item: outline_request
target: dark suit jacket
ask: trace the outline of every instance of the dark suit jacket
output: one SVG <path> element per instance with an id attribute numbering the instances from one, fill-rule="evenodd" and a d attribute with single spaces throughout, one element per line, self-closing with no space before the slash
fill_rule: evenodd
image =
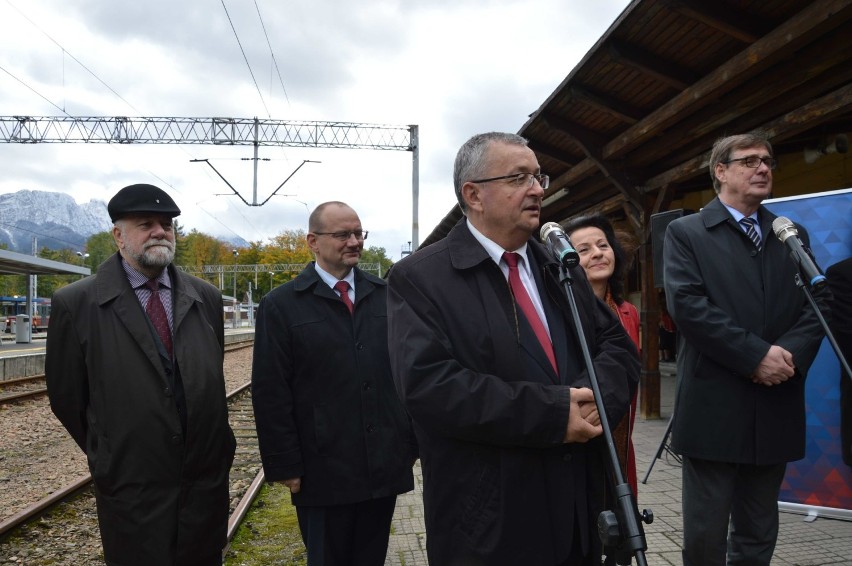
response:
<path id="1" fill-rule="evenodd" d="M 413 489 L 412 465 L 416 457 L 416 446 L 409 420 L 397 396 L 391 378 L 387 345 L 386 282 L 356 269 L 354 318 L 335 292 L 321 280 L 312 263 L 292 281 L 274 289 L 262 299 L 258 311 L 252 373 L 252 395 L 263 466 L 267 480 L 274 481 L 302 477 L 301 491 L 291 497 L 295 505 L 320 506 L 348 504 L 406 492 Z"/>
<path id="2" fill-rule="evenodd" d="M 169 267 L 173 288 L 175 368 L 163 362 L 158 351 L 158 341 L 123 269 L 120 256 L 116 254 L 100 265 L 96 274 L 60 289 L 53 296 L 45 362 L 49 399 L 54 413 L 87 455 L 95 485 L 99 519 L 105 557 L 109 563 L 146 566 L 153 564 L 192 564 L 195 559 L 215 556 L 224 547 L 229 505 L 228 475 L 236 444 L 228 423 L 223 370 L 224 327 L 221 293 L 210 284 Z M 187 412 L 185 434 L 175 399 L 175 370 L 179 370 Z"/>
<path id="3" fill-rule="evenodd" d="M 667 228 L 664 247 L 664 276 L 668 310 L 679 330 L 680 346 L 677 358 L 678 378 L 672 434 L 673 450 L 691 457 L 717 461 L 765 465 L 802 459 L 805 449 L 804 379 L 816 354 L 824 334 L 816 316 L 794 279 L 797 269 L 785 246 L 773 234 L 771 225 L 775 215 L 762 206 L 759 211 L 764 248 L 759 252 L 717 197 L 698 213 L 675 220 Z M 769 387 L 753 383 L 749 377 L 774 343 L 792 352 L 796 375 L 780 385 Z M 808 241 L 806 231 L 798 227 L 803 240 Z"/>
<path id="4" fill-rule="evenodd" d="M 569 386 L 589 385 L 564 295 L 552 271 L 555 266 L 540 245 L 530 239 L 528 251 L 547 314 L 560 374 L 556 375 L 513 299 L 506 278 L 469 231 L 464 218 L 444 239 L 396 263 L 389 276 L 389 340 L 392 366 L 399 393 L 415 424 L 423 470 L 427 547 L 430 563 L 444 565 L 547 565 L 566 560 L 576 527 L 587 547 L 598 542 L 592 525 L 601 507 L 605 476 L 598 443 L 563 445 L 569 413 Z M 638 357 L 633 344 L 610 309 L 594 297 L 581 268 L 572 269 L 576 298 L 611 422 L 617 422 L 626 411 L 638 378 Z"/>
<path id="5" fill-rule="evenodd" d="M 831 330 L 847 362 L 852 366 L 852 256 L 829 267 L 826 274 L 833 297 L 832 304 Z M 843 460 L 847 465 L 852 466 L 852 379 L 841 370 L 840 383 L 841 439 Z"/>

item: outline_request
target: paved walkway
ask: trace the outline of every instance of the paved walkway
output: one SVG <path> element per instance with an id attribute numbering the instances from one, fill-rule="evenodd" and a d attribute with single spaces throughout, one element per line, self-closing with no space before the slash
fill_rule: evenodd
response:
<path id="1" fill-rule="evenodd" d="M 681 476 L 679 463 L 664 451 L 661 459 L 656 461 L 646 485 L 641 483 L 664 435 L 668 418 L 671 414 L 674 385 L 673 366 L 665 363 L 662 368 L 661 420 L 637 420 L 633 437 L 639 471 L 639 507 L 653 510 L 655 517 L 654 523 L 645 527 L 647 546 L 646 558 L 649 566 L 681 565 L 682 524 L 681 509 Z M 772 565 L 788 566 L 852 565 L 852 522 L 820 518 L 807 523 L 804 516 L 790 513 L 780 513 L 780 534 Z M 411 566 L 428 564 L 425 551 L 425 531 L 422 501 L 422 483 L 417 473 L 415 491 L 399 498 L 393 524 L 386 566 Z"/>

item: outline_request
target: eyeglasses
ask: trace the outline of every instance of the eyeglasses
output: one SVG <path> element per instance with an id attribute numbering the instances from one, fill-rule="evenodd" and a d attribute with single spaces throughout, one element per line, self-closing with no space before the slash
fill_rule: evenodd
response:
<path id="1" fill-rule="evenodd" d="M 345 242 L 349 240 L 353 234 L 358 241 L 363 241 L 367 239 L 368 235 L 368 231 L 364 231 L 359 229 L 359 230 L 350 231 L 328 232 L 313 232 L 313 234 L 318 236 L 327 235 L 332 237 L 340 241 Z"/>
<path id="2" fill-rule="evenodd" d="M 729 164 L 738 161 L 742 162 L 747 168 L 759 168 L 761 163 L 764 163 L 770 170 L 774 170 L 777 166 L 777 160 L 772 157 L 761 157 L 754 155 L 746 156 L 746 157 L 730 159 L 722 163 Z"/>
<path id="3" fill-rule="evenodd" d="M 473 183 L 484 183 L 494 181 L 508 179 L 510 185 L 519 189 L 528 189 L 532 187 L 534 180 L 538 182 L 542 189 L 546 190 L 549 186 L 549 175 L 544 174 L 522 173 L 515 173 L 517 174 L 508 175 L 469 181 Z"/>

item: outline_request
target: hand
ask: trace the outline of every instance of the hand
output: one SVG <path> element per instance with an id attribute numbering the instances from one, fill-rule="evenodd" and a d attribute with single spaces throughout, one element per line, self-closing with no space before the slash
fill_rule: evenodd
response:
<path id="1" fill-rule="evenodd" d="M 300 492 L 301 486 L 301 478 L 295 478 L 289 479 L 283 481 L 282 483 L 289 488 L 291 494 L 295 494 Z"/>
<path id="2" fill-rule="evenodd" d="M 780 346 L 772 345 L 753 373 L 752 380 L 755 383 L 767 386 L 777 385 L 786 381 L 794 375 L 795 371 L 795 367 L 792 354 Z"/>
<path id="3" fill-rule="evenodd" d="M 570 395 L 569 419 L 563 442 L 570 443 L 576 442 L 583 443 L 602 434 L 602 429 L 598 412 L 594 402 L 594 395 L 591 389 L 585 388 L 570 388 Z"/>

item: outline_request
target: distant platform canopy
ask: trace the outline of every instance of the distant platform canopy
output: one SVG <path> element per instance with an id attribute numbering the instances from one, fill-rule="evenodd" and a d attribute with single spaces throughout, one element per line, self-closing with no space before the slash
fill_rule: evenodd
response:
<path id="1" fill-rule="evenodd" d="M 91 268 L 64 263 L 35 256 L 23 254 L 6 250 L 0 250 L 0 274 L 31 275 L 79 275 L 86 276 L 91 274 Z"/>

